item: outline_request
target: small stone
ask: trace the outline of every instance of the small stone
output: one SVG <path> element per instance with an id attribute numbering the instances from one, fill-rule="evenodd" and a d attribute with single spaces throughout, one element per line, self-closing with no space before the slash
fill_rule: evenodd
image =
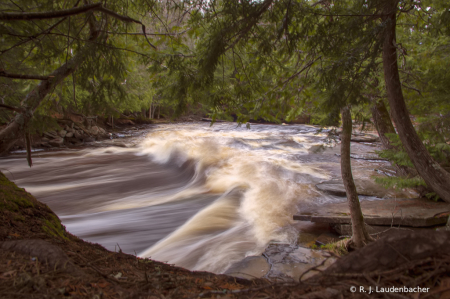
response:
<path id="1" fill-rule="evenodd" d="M 75 135 L 71 132 L 66 132 L 68 133 L 64 136 L 67 138 L 70 138 L 74 136 Z"/>

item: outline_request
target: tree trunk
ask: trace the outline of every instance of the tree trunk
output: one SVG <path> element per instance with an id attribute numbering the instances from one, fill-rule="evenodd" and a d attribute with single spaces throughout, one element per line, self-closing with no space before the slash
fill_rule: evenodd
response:
<path id="1" fill-rule="evenodd" d="M 48 80 L 42 81 L 29 93 L 27 95 L 21 104 L 25 111 L 17 114 L 14 118 L 12 122 L 7 125 L 0 133 L 0 155 L 6 154 L 10 148 L 24 132 L 35 111 L 46 96 L 51 91 L 66 78 L 73 73 L 76 69 L 86 58 L 90 54 L 95 53 L 96 43 L 92 42 L 88 42 L 85 47 L 78 51 L 75 56 L 50 74 Z M 91 31 L 90 41 L 96 40 L 99 36 L 99 31 L 95 24 L 95 19 L 91 16 L 89 19 L 92 24 Z"/>
<path id="2" fill-rule="evenodd" d="M 152 107 L 153 103 L 151 103 L 149 109 L 149 119 L 152 119 Z"/>
<path id="3" fill-rule="evenodd" d="M 96 43 L 89 43 L 86 47 L 77 53 L 73 58 L 50 74 L 51 79 L 40 82 L 37 87 L 32 90 L 24 99 L 21 106 L 25 108 L 25 112 L 17 114 L 9 125 L 0 132 L 0 154 L 6 154 L 9 149 L 22 134 L 32 117 L 35 111 L 48 93 L 50 92 L 69 75 L 74 72 L 77 67 L 85 60 L 86 56 L 93 52 L 96 46 Z"/>
<path id="4" fill-rule="evenodd" d="M 395 44 L 396 36 L 396 16 L 398 1 L 386 1 L 385 14 L 388 16 L 384 18 L 386 28 L 383 37 L 383 64 L 387 93 L 393 120 L 395 124 L 401 141 L 405 148 L 407 153 L 419 174 L 424 180 L 429 188 L 431 189 L 445 201 L 450 203 L 450 173 L 446 172 L 430 155 L 420 139 L 409 117 L 409 114 L 403 97 L 397 62 L 397 56 Z"/>
<path id="5" fill-rule="evenodd" d="M 392 150 L 396 148 L 391 144 L 389 139 L 385 134 L 397 134 L 393 125 L 388 111 L 383 101 L 381 100 L 377 100 L 372 107 L 372 116 L 380 139 L 382 143 L 384 149 Z M 414 176 L 410 169 L 405 166 L 399 165 L 395 165 L 398 175 L 403 176 Z"/>
<path id="6" fill-rule="evenodd" d="M 158 112 L 157 119 L 160 119 L 160 109 L 161 105 L 158 105 Z"/>
<path id="7" fill-rule="evenodd" d="M 350 152 L 350 145 L 352 130 L 352 121 L 349 106 L 341 109 L 343 131 L 341 134 L 341 173 L 345 188 L 351 216 L 352 224 L 352 237 L 351 241 L 353 246 L 357 248 L 361 248 L 368 242 L 372 240 L 366 229 L 362 212 L 356 188 L 352 174 Z"/>
<path id="8" fill-rule="evenodd" d="M 155 115 L 156 107 L 157 106 L 153 105 L 152 118 L 153 120 L 155 117 Z"/>

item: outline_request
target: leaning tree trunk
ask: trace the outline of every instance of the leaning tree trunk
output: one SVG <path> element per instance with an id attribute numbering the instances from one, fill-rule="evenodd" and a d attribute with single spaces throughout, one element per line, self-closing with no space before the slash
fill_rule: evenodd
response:
<path id="1" fill-rule="evenodd" d="M 373 120 L 384 149 L 392 150 L 396 148 L 391 144 L 389 139 L 385 134 L 397 134 L 393 125 L 386 106 L 382 100 L 377 100 L 371 108 Z M 398 175 L 403 176 L 413 176 L 412 172 L 406 166 L 400 165 L 395 165 Z"/>
<path id="2" fill-rule="evenodd" d="M 86 58 L 89 54 L 94 53 L 97 46 L 93 41 L 97 39 L 99 35 L 97 28 L 91 28 L 91 35 L 89 39 L 92 42 L 88 42 L 86 46 L 76 53 L 76 55 L 49 75 L 49 79 L 40 82 L 24 99 L 21 104 L 23 111 L 17 114 L 14 118 L 12 122 L 7 125 L 0 133 L 0 155 L 7 153 L 10 148 L 24 132 L 35 111 L 46 96 L 50 92 L 67 77 L 73 73 L 76 69 Z"/>
<path id="3" fill-rule="evenodd" d="M 383 64 L 387 93 L 391 111 L 391 115 L 396 126 L 401 141 L 405 148 L 407 153 L 419 174 L 424 180 L 429 188 L 431 189 L 445 201 L 450 203 L 450 173 L 446 172 L 430 155 L 420 139 L 409 117 L 409 114 L 403 97 L 397 62 L 396 41 L 396 16 L 398 1 L 386 1 L 385 15 L 387 15 L 384 19 L 386 27 L 383 37 Z"/>
<path id="4" fill-rule="evenodd" d="M 352 226 L 352 237 L 351 241 L 353 246 L 357 248 L 361 248 L 368 242 L 372 240 L 366 229 L 362 212 L 356 188 L 353 178 L 351 169 L 350 146 L 352 130 L 352 121 L 349 107 L 341 108 L 342 122 L 343 129 L 341 135 L 341 172 L 347 196 L 351 216 Z"/>

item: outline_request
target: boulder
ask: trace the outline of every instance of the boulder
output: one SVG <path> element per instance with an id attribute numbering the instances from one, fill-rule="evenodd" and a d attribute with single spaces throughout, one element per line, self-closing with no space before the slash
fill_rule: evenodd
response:
<path id="1" fill-rule="evenodd" d="M 70 138 L 74 136 L 74 133 L 72 132 L 67 132 L 67 135 L 66 133 L 65 137 Z"/>
<path id="2" fill-rule="evenodd" d="M 83 134 L 80 133 L 80 131 L 75 131 L 74 133 L 74 137 L 78 139 L 83 139 Z"/>
<path id="3" fill-rule="evenodd" d="M 105 130 L 103 128 L 99 127 L 98 126 L 100 134 L 105 135 L 107 134 Z"/>
<path id="4" fill-rule="evenodd" d="M 131 120 L 127 119 L 123 119 L 121 118 L 116 120 L 115 119 L 115 123 L 121 125 L 135 125 L 135 123 Z"/>
<path id="5" fill-rule="evenodd" d="M 47 131 L 49 132 L 44 132 L 43 134 L 48 137 L 53 138 L 57 137 L 57 136 L 56 132 L 52 131 Z"/>
<path id="6" fill-rule="evenodd" d="M 58 132 L 59 136 L 64 138 L 66 136 L 67 132 L 66 130 L 61 130 Z"/>
<path id="7" fill-rule="evenodd" d="M 51 140 L 48 142 L 51 146 L 60 147 L 64 142 L 64 138 L 54 138 L 56 139 Z"/>
<path id="8" fill-rule="evenodd" d="M 87 136 L 89 137 L 85 137 L 84 140 L 86 142 L 91 142 L 95 141 L 95 137 Z"/>
<path id="9" fill-rule="evenodd" d="M 96 135 L 100 134 L 99 133 L 99 128 L 96 126 L 92 126 L 90 130 L 91 134 Z"/>

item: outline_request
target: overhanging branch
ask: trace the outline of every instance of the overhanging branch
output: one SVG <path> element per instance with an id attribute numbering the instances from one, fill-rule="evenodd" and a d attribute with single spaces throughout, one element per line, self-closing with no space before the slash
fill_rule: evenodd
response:
<path id="1" fill-rule="evenodd" d="M 3 71 L 0 70 L 0 77 L 4 77 L 16 79 L 20 79 L 37 80 L 47 80 L 54 76 L 46 76 L 34 75 L 16 74 L 7 73 Z"/>
<path id="2" fill-rule="evenodd" d="M 0 108 L 2 108 L 14 111 L 20 113 L 24 112 L 24 110 L 20 108 L 7 105 L 3 104 L 0 103 Z"/>
<path id="3" fill-rule="evenodd" d="M 101 2 L 100 3 L 96 3 L 73 8 L 55 11 L 47 12 L 36 12 L 14 13 L 6 13 L 4 12 L 0 13 L 0 21 L 9 21 L 26 20 L 47 19 L 65 17 L 69 16 L 83 13 L 94 10 L 99 11 L 106 14 L 111 16 L 124 22 L 131 22 L 139 24 L 142 26 L 143 35 L 144 35 L 149 45 L 156 50 L 157 48 L 151 44 L 147 37 L 145 25 L 141 21 L 137 20 L 125 15 L 121 15 L 115 12 L 104 7 Z"/>
<path id="4" fill-rule="evenodd" d="M 4 21 L 27 20 L 46 19 L 57 18 L 84 13 L 102 6 L 102 3 L 93 3 L 95 4 L 84 5 L 84 6 L 67 9 L 55 11 L 47 12 L 26 12 L 22 13 L 8 12 L 0 12 L 0 20 Z"/>

